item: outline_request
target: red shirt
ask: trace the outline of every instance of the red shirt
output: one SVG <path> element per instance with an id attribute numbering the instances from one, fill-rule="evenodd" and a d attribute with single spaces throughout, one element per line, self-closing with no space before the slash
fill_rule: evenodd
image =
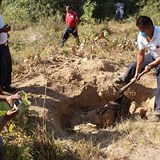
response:
<path id="1" fill-rule="evenodd" d="M 66 13 L 65 22 L 66 20 L 66 25 L 71 28 L 76 26 L 76 25 L 78 21 L 78 17 L 77 13 L 73 11 L 72 13 Z"/>

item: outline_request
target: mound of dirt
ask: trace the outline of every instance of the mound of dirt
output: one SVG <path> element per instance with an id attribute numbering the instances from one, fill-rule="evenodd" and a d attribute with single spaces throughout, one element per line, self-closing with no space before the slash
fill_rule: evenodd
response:
<path id="1" fill-rule="evenodd" d="M 53 56 L 49 60 L 37 58 L 32 65 L 28 65 L 25 69 L 31 71 L 26 75 L 23 69 L 23 74 L 22 75 L 14 79 L 14 85 L 20 89 L 18 90 L 23 90 L 29 94 L 31 98 L 32 105 L 30 108 L 30 115 L 32 122 L 37 125 L 37 123 L 41 125 L 45 122 L 47 125 L 47 130 L 50 132 L 54 132 L 56 136 L 63 136 L 68 133 L 65 130 L 73 128 L 77 125 L 87 123 L 93 123 L 92 119 L 84 120 L 87 114 L 93 118 L 93 117 L 98 115 L 94 115 L 98 109 L 102 108 L 111 101 L 113 101 L 116 99 L 115 95 L 115 91 L 112 85 L 115 77 L 115 73 L 118 72 L 120 73 L 126 69 L 125 67 L 117 71 L 118 65 L 113 61 L 104 59 L 100 59 L 96 57 L 92 58 L 88 58 L 86 57 L 82 58 L 74 56 L 69 58 L 58 55 Z M 145 108 L 145 114 L 142 116 L 148 116 L 148 111 L 152 112 L 154 96 L 156 87 L 152 81 L 155 81 L 153 73 L 148 74 L 143 76 L 139 82 L 132 85 L 125 93 L 127 97 L 131 102 L 135 101 L 137 106 L 132 113 L 141 114 L 138 108 Z M 103 122 L 107 124 L 107 120 L 105 118 L 100 126 L 104 126 Z M 120 106 L 126 106 L 125 102 Z M 129 105 L 127 112 L 129 113 Z"/>

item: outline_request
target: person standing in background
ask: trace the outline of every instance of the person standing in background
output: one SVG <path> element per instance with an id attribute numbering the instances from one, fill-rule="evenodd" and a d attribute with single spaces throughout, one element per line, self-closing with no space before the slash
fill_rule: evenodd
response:
<path id="1" fill-rule="evenodd" d="M 3 91 L 10 92 L 14 92 L 16 89 L 10 86 L 11 84 L 11 77 L 12 67 L 12 63 L 11 56 L 8 43 L 8 33 L 11 29 L 11 26 L 7 25 L 4 25 L 3 19 L 1 15 L 0 16 L 0 85 Z M 1 5 L 3 0 L 0 0 L 0 5 Z"/>
<path id="2" fill-rule="evenodd" d="M 69 37 L 70 34 L 72 34 L 76 40 L 77 41 L 77 45 L 79 45 L 80 41 L 79 43 L 78 28 L 79 19 L 78 16 L 76 12 L 72 10 L 70 6 L 67 6 L 66 9 L 65 24 L 66 22 L 66 29 L 62 37 L 61 42 L 61 47 L 63 47 L 65 42 L 66 42 Z"/>
<path id="3" fill-rule="evenodd" d="M 117 20 L 122 20 L 124 13 L 124 2 L 123 4 L 121 0 L 119 2 L 114 5 L 115 9 L 116 9 L 115 18 Z"/>

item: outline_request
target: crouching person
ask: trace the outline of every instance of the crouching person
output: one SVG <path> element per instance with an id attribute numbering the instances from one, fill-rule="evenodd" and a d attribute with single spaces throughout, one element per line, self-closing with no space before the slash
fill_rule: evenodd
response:
<path id="1" fill-rule="evenodd" d="M 0 132 L 2 131 L 4 127 L 7 123 L 9 121 L 18 114 L 18 107 L 15 106 L 13 107 L 12 108 L 13 100 L 19 99 L 20 97 L 21 96 L 17 93 L 13 95 L 4 95 L 0 86 L 0 101 L 6 101 L 9 105 L 11 109 L 6 112 L 5 114 L 0 117 Z M 0 137 L 0 160 L 3 160 L 4 158 L 5 153 L 3 145 L 3 140 L 1 136 Z"/>

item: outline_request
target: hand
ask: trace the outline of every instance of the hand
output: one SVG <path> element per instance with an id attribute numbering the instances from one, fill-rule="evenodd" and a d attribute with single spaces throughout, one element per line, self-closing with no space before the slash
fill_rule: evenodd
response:
<path id="1" fill-rule="evenodd" d="M 13 102 L 13 100 L 20 99 L 22 97 L 18 94 L 20 93 L 17 93 L 13 95 L 7 97 L 6 100 L 9 104 L 12 108 Z"/>
<path id="2" fill-rule="evenodd" d="M 141 73 L 136 73 L 134 77 L 136 80 L 137 82 L 140 78 L 139 76 L 140 74 Z"/>
<path id="3" fill-rule="evenodd" d="M 6 114 L 9 116 L 11 116 L 17 112 L 18 111 L 18 107 L 13 107 L 12 109 L 8 110 Z"/>
<path id="4" fill-rule="evenodd" d="M 149 63 L 145 68 L 144 72 L 145 70 L 145 73 L 149 73 L 147 72 L 151 71 L 152 67 Z"/>

